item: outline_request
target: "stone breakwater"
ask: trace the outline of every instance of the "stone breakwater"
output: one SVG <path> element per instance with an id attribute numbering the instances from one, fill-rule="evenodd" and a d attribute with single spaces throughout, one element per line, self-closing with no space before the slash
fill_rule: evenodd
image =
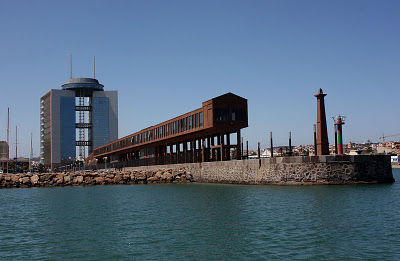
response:
<path id="1" fill-rule="evenodd" d="M 183 164 L 179 166 L 189 170 L 196 182 L 215 183 L 242 184 L 262 184 L 285 185 L 340 184 L 393 183 L 394 181 L 392 170 L 390 156 L 384 155 L 357 155 L 353 156 L 345 155 L 329 156 L 304 156 L 282 157 L 273 158 L 232 161 Z M 162 168 L 163 166 L 149 166 L 145 167 L 128 168 L 131 170 L 144 169 L 150 170 Z M 168 168 L 174 165 L 164 166 Z"/>
<path id="2" fill-rule="evenodd" d="M 184 164 L 134 167 L 126 168 L 122 171 L 105 171 L 70 173 L 20 174 L 0 174 L 0 188 L 25 187 L 74 186 L 129 184 L 168 183 L 184 183 L 191 182 L 245 184 L 303 185 L 314 184 L 354 184 L 377 183 L 389 183 L 394 182 L 390 157 L 385 155 L 360 155 L 354 156 L 343 155 L 339 156 L 283 157 L 268 159 L 238 160 L 219 162 L 192 163 Z"/>
<path id="3" fill-rule="evenodd" d="M 0 188 L 16 188 L 41 187 L 81 186 L 104 185 L 131 184 L 169 183 L 186 183 L 193 182 L 193 178 L 190 172 L 182 168 L 177 169 L 151 170 L 123 171 L 94 171 L 90 172 L 62 173 L 12 174 L 0 174 Z"/>

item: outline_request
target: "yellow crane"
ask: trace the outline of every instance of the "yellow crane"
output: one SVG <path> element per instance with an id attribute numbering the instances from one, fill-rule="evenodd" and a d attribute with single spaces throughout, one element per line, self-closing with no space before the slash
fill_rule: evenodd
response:
<path id="1" fill-rule="evenodd" d="M 381 138 L 384 144 L 385 142 L 385 138 L 390 137 L 396 136 L 400 135 L 400 134 L 388 135 L 385 136 L 384 133 L 382 137 L 379 137 L 380 140 Z"/>

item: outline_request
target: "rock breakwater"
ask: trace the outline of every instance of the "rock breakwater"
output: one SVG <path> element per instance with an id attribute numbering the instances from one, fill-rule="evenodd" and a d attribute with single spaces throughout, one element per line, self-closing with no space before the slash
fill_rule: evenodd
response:
<path id="1" fill-rule="evenodd" d="M 131 184 L 140 184 L 163 183 L 189 183 L 194 181 L 191 173 L 183 168 L 178 169 L 156 170 L 126 171 L 97 171 L 68 173 L 36 173 L 30 174 L 26 173 L 20 174 L 0 174 L 0 188 L 16 188 L 41 187 L 81 186 L 104 185 Z"/>

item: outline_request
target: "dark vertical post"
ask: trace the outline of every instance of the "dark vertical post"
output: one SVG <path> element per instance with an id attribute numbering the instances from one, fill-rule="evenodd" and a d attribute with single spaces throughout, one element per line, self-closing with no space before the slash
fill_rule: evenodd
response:
<path id="1" fill-rule="evenodd" d="M 212 146 L 214 146 L 214 139 L 213 135 L 211 135 L 208 140 L 208 144 L 207 142 L 208 148 L 207 152 L 208 156 L 207 155 L 208 160 L 206 161 L 210 160 L 212 161 L 214 157 L 213 151 L 212 150 Z"/>
<path id="2" fill-rule="evenodd" d="M 187 163 L 187 154 L 188 146 L 188 142 L 185 140 L 183 144 L 184 156 L 184 163 Z"/>
<path id="3" fill-rule="evenodd" d="M 156 146 L 155 148 L 155 152 L 157 161 L 157 165 L 160 165 L 160 146 Z"/>
<path id="4" fill-rule="evenodd" d="M 18 163 L 17 164 L 18 159 L 17 154 L 17 144 L 18 146 L 17 137 L 17 125 L 16 127 L 16 147 L 15 162 L 15 174 L 17 174 L 17 165 Z"/>
<path id="5" fill-rule="evenodd" d="M 223 149 L 226 155 L 226 159 L 229 160 L 231 159 L 231 134 L 228 132 L 226 135 L 226 145 L 228 145 L 228 147 Z M 236 159 L 239 159 L 238 155 L 238 153 L 240 157 L 240 131 L 239 131 L 235 134 L 237 135 L 236 140 Z"/>
<path id="6" fill-rule="evenodd" d="M 165 147 L 165 164 L 167 164 L 168 150 L 168 144 L 166 144 Z M 170 148 L 169 163 L 170 165 L 171 163 L 171 146 Z"/>
<path id="7" fill-rule="evenodd" d="M 203 144 L 203 138 L 202 136 L 199 140 L 198 138 L 198 147 L 197 147 L 199 151 L 200 155 L 199 154 L 200 158 L 198 157 L 196 158 L 200 161 L 198 162 L 203 162 L 203 146 L 202 148 Z"/>
<path id="8" fill-rule="evenodd" d="M 156 146 L 157 158 L 157 163 L 158 165 L 162 165 L 163 164 L 162 161 L 164 160 L 162 160 L 164 152 L 163 154 L 163 146 L 161 145 L 158 146 Z M 129 161 L 131 160 L 131 152 L 130 152 L 126 154 L 126 160 Z"/>
<path id="9" fill-rule="evenodd" d="M 246 141 L 246 159 L 250 158 L 249 157 L 249 152 L 248 141 Z"/>
<path id="10" fill-rule="evenodd" d="M 261 166 L 261 153 L 260 146 L 260 142 L 258 142 L 258 153 L 259 165 L 259 169 Z"/>
<path id="11" fill-rule="evenodd" d="M 180 145 L 179 141 L 176 145 L 176 160 L 177 158 L 176 163 L 179 164 L 179 157 L 180 149 Z"/>
<path id="12" fill-rule="evenodd" d="M 219 146 L 220 144 L 220 150 L 219 148 L 220 153 L 221 161 L 227 160 L 228 158 L 228 156 L 225 150 L 225 134 L 223 133 L 221 133 L 220 137 L 220 141 Z M 226 135 L 228 135 L 227 133 Z"/>
<path id="13" fill-rule="evenodd" d="M 202 142 L 201 146 L 202 144 L 204 158 L 203 162 L 207 161 L 207 148 L 206 146 L 208 141 L 208 137 L 203 137 Z"/>
<path id="14" fill-rule="evenodd" d="M 243 146 L 242 141 L 241 143 L 242 138 L 241 140 L 241 134 L 240 129 L 237 133 L 237 153 L 236 158 L 237 160 L 241 160 L 242 158 L 242 152 L 243 148 L 242 148 Z M 240 145 L 242 144 L 242 146 Z"/>
<path id="15" fill-rule="evenodd" d="M 291 132 L 289 132 L 289 156 L 293 155 L 292 154 L 292 150 L 291 139 Z"/>
<path id="16" fill-rule="evenodd" d="M 317 142 L 318 154 L 316 155 L 329 155 L 329 147 L 327 130 L 326 119 L 325 111 L 324 98 L 327 95 L 323 93 L 321 87 L 316 95 L 314 95 L 317 99 Z"/>
<path id="17" fill-rule="evenodd" d="M 243 141 L 243 137 L 241 137 L 241 152 L 240 159 L 243 159 L 243 144 L 244 146 Z"/>
<path id="18" fill-rule="evenodd" d="M 225 144 L 225 134 L 223 133 L 221 133 L 220 138 L 220 147 L 221 161 L 227 160 L 229 159 L 229 155 L 227 153 L 225 145 L 227 144 L 229 145 L 229 135 L 228 133 L 226 134 L 227 138 L 227 143 Z"/>
<path id="19" fill-rule="evenodd" d="M 196 162 L 195 161 L 195 154 L 196 144 L 196 140 L 192 140 L 191 143 L 192 157 L 192 163 Z"/>
<path id="20" fill-rule="evenodd" d="M 315 150 L 314 154 L 317 155 L 317 143 L 316 128 L 316 124 L 313 125 L 314 137 L 314 150 Z"/>
<path id="21" fill-rule="evenodd" d="M 270 144 L 271 154 L 271 158 L 273 158 L 273 139 L 272 132 L 270 132 Z"/>
<path id="22" fill-rule="evenodd" d="M 200 147 L 201 145 L 202 153 L 202 162 L 205 162 L 205 139 L 203 136 L 201 139 Z"/>

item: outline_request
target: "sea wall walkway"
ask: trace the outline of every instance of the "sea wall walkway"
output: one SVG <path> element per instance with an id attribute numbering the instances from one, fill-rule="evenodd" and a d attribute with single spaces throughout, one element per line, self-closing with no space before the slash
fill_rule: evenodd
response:
<path id="1" fill-rule="evenodd" d="M 104 170 L 67 173 L 15 174 L 0 174 L 0 188 L 31 187 L 70 186 L 108 185 L 125 184 L 172 183 L 184 183 L 193 182 L 216 183 L 245 184 L 305 185 L 312 184 L 346 184 L 369 183 L 389 183 L 394 182 L 390 157 L 385 155 L 362 155 L 352 156 L 343 155 L 339 156 L 332 156 L 282 157 L 266 159 L 238 160 L 216 162 L 194 163 L 167 165 L 132 167 L 126 168 L 121 171 L 111 170 Z"/>
<path id="2" fill-rule="evenodd" d="M 329 156 L 305 156 L 283 157 L 247 160 L 197 163 L 188 164 L 126 168 L 128 170 L 158 170 L 181 167 L 189 171 L 193 177 L 194 181 L 200 182 L 221 183 L 254 184 L 277 184 L 281 185 L 320 184 L 338 184 L 361 183 L 389 183 L 394 182 L 392 172 L 390 156 L 384 155 L 358 155 L 354 156 L 344 155 Z"/>

